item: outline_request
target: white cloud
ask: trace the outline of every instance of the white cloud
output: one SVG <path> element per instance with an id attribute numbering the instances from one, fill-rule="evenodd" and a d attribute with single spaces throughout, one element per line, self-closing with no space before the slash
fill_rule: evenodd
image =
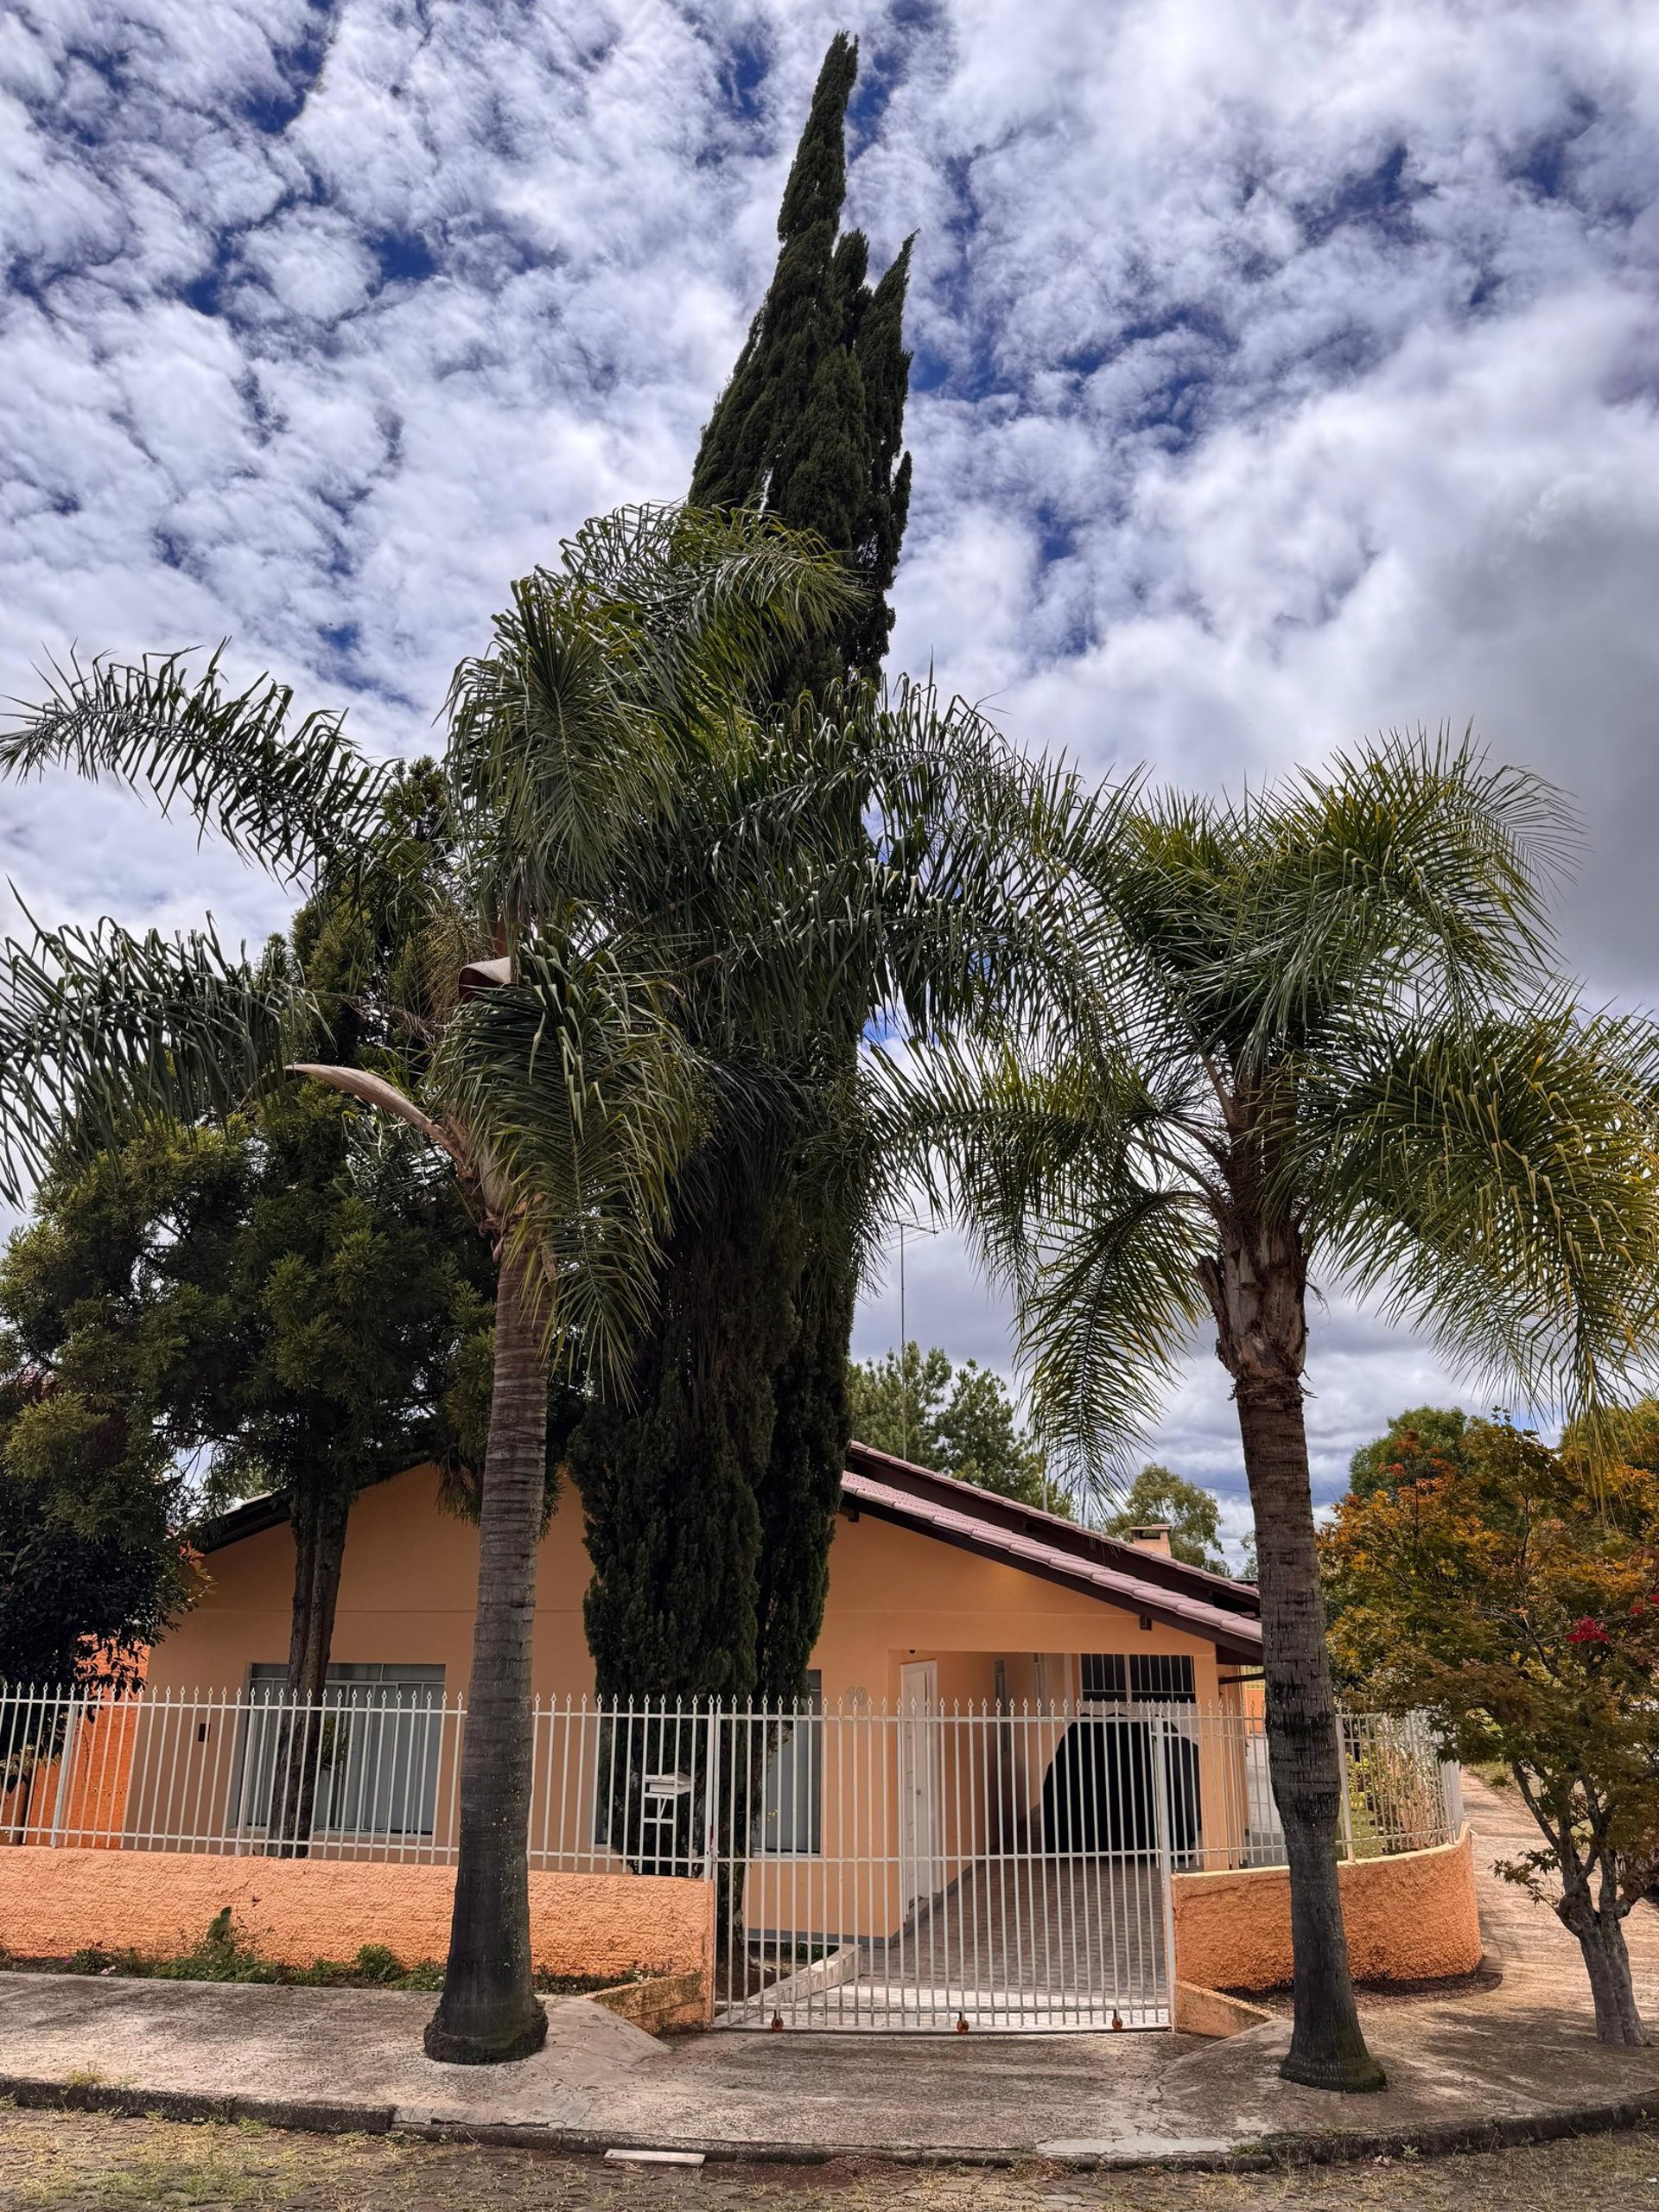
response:
<path id="1" fill-rule="evenodd" d="M 863 33 L 866 70 L 850 198 L 883 256 L 914 227 L 916 507 L 899 588 L 895 658 L 992 702 L 1018 740 L 1207 783 L 1279 769 L 1383 724 L 1473 718 L 1501 752 L 1557 774 L 1580 795 L 1593 857 L 1565 910 L 1571 948 L 1599 990 L 1651 998 L 1659 879 L 1647 855 L 1659 784 L 1650 702 L 1659 693 L 1659 444 L 1655 360 L 1659 18 L 1611 0 L 1270 0 L 1243 9 L 1210 0 L 584 0 L 540 13 L 499 0 L 429 14 L 385 0 L 38 0 L 0 25 L 0 210 L 14 276 L 0 329 L 0 690 L 29 695 L 40 652 L 234 641 L 238 668 L 276 667 L 311 702 L 346 702 L 371 743 L 420 747 L 454 660 L 478 645 L 506 584 L 593 509 L 683 488 L 696 437 L 770 268 L 780 184 L 825 37 L 844 22 Z M 54 785 L 3 796 L 0 861 L 38 912 L 188 920 L 208 902 L 235 933 L 281 918 L 270 887 L 123 798 Z M 1404 1339 L 1357 1334 L 1338 1315 L 1313 1375 L 1322 1471 L 1401 1402 L 1448 1389 Z M 1230 1408 L 1205 1357 L 1157 1442 L 1173 1463 L 1226 1475 Z M 961 1355 L 1007 1356 L 1001 1321 L 956 1264 L 927 1277 L 925 1330 Z"/>

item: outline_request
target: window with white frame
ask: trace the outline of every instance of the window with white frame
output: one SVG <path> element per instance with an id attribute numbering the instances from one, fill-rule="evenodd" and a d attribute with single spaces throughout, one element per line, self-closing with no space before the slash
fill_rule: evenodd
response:
<path id="1" fill-rule="evenodd" d="M 373 1662 L 330 1665 L 321 1713 L 300 1721 L 285 1697 L 286 1668 L 277 1664 L 255 1664 L 251 1670 L 251 1700 L 243 1734 L 236 1795 L 238 1826 L 259 1831 L 270 1827 L 278 1770 L 290 1755 L 296 1726 L 305 1729 L 303 1756 L 315 1761 L 315 1785 L 310 1833 L 427 1837 L 434 1833 L 442 1719 L 444 1668 Z"/>
<path id="2" fill-rule="evenodd" d="M 822 1672 L 810 1670 L 807 1678 L 806 1711 L 783 1726 L 783 1732 L 768 1751 L 752 1834 L 751 1850 L 759 1855 L 817 1855 L 822 1850 L 822 1773 L 823 1761 Z"/>

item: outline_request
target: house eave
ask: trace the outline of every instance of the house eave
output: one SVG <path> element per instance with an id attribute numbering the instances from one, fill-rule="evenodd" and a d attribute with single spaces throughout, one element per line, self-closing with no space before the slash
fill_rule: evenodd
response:
<path id="1" fill-rule="evenodd" d="M 1262 1647 L 1259 1623 L 1193 1598 L 1182 1597 L 1145 1580 L 1067 1555 L 1040 1541 L 999 1530 L 976 1516 L 906 1497 L 906 1494 L 850 1472 L 843 1479 L 843 1504 L 882 1520 L 1015 1569 L 1213 1644 L 1220 1658 L 1259 1664 Z"/>
<path id="2" fill-rule="evenodd" d="M 976 1521 L 995 1524 L 1011 1534 L 1035 1538 L 1051 1548 L 1108 1569 L 1254 1620 L 1259 1618 L 1259 1597 L 1255 1586 L 1136 1546 L 1093 1529 L 855 1441 L 849 1451 L 849 1473 L 878 1481 L 886 1487 L 954 1510 Z"/>
<path id="3" fill-rule="evenodd" d="M 849 1455 L 863 1463 L 843 1472 L 842 1510 L 862 1512 L 1214 1644 L 1219 1658 L 1259 1666 L 1262 1649 L 1255 1590 L 1117 1541 L 953 1479 L 855 1444 Z M 196 1526 L 189 1538 L 197 1551 L 207 1555 L 289 1522 L 289 1499 L 281 1491 L 254 1497 Z M 867 1470 L 878 1465 L 899 1479 L 880 1480 Z"/>
<path id="4" fill-rule="evenodd" d="M 210 1554 L 243 1540 L 286 1524 L 289 1519 L 289 1501 L 285 1492 L 270 1492 L 256 1497 L 195 1525 L 188 1533 L 189 1544 L 200 1554 Z"/>

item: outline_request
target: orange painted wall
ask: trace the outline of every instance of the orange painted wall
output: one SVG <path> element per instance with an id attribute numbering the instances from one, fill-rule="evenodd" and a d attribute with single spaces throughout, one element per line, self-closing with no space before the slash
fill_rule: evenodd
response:
<path id="1" fill-rule="evenodd" d="M 0 1833 L 13 1841 L 87 1842 L 105 1848 L 119 1847 L 120 1833 L 126 1819 L 137 1714 L 131 1706 L 89 1699 L 72 1708 L 67 1776 L 61 1758 L 44 1762 L 9 1793 L 0 1793 Z"/>
<path id="2" fill-rule="evenodd" d="M 1136 1614 L 865 1514 L 836 1523 L 826 1619 L 814 1656 L 828 1713 L 898 1709 L 903 1667 L 915 1661 L 936 1661 L 940 1708 L 991 1707 L 999 1658 L 1014 1708 L 1066 1704 L 1077 1695 L 1079 1652 L 1187 1653 L 1199 1702 L 1212 1705 L 1219 1696 L 1213 1646 L 1162 1626 L 1142 1630 Z M 442 1664 L 448 1699 L 466 1690 L 478 1549 L 474 1529 L 439 1510 L 435 1471 L 423 1466 L 366 1491 L 353 1509 L 333 1646 L 336 1662 Z M 207 1556 L 209 1593 L 151 1655 L 150 1691 L 238 1691 L 252 1663 L 279 1662 L 287 1651 L 293 1543 L 284 1525 Z M 544 1541 L 539 1568 L 532 1681 L 543 1699 L 592 1695 L 594 1673 L 583 1634 L 581 1603 L 590 1576 L 578 1496 L 568 1483 Z M 842 1932 L 887 1933 L 905 1911 L 898 1866 L 868 1881 L 857 1900 L 814 1892 L 807 1859 L 753 1861 L 747 1898 L 755 1925 L 833 1926 Z M 862 1746 L 861 1763 L 875 1758 L 854 1814 L 836 1781 L 834 1724 L 825 1742 L 823 1863 L 860 1853 L 893 1861 L 899 1846 L 895 1743 Z M 1020 1715 L 976 1748 L 1000 1763 L 992 1786 L 1015 1833 L 1037 1802 L 1061 1724 Z M 941 1878 L 955 1872 L 956 1810 L 985 1795 L 985 1770 L 958 1774 L 959 1746 L 950 1747 L 941 1777 Z"/>
<path id="3" fill-rule="evenodd" d="M 439 1508 L 436 1470 L 423 1465 L 365 1491 L 352 1508 L 332 1655 L 342 1664 L 384 1662 L 443 1665 L 447 1697 L 463 1694 L 469 1670 L 478 1550 L 476 1529 Z M 148 1678 L 150 1689 L 240 1689 L 253 1663 L 282 1663 L 288 1655 L 294 1555 L 292 1535 L 285 1523 L 207 1555 L 203 1563 L 209 1586 L 206 1598 L 152 1651 Z M 580 1603 L 588 1574 L 578 1501 L 567 1485 L 542 1550 L 534 1688 L 543 1696 L 591 1693 L 594 1673 L 582 1630 Z"/>
<path id="4" fill-rule="evenodd" d="M 1214 1651 L 1207 1643 L 1160 1626 L 1141 1631 L 1135 1614 L 865 1515 L 836 1525 L 827 1618 L 812 1663 L 821 1669 L 825 1702 L 896 1707 L 901 1667 L 913 1658 L 939 1660 L 941 1704 L 988 1702 L 995 1657 L 1006 1657 L 1014 1701 L 1037 1694 L 1036 1662 L 1040 1655 L 1050 1700 L 1075 1696 L 1077 1652 L 1189 1652 L 1200 1703 L 1217 1698 Z M 464 1692 L 469 1665 L 477 1554 L 476 1530 L 438 1509 L 436 1471 L 422 1466 L 365 1491 L 352 1511 L 333 1650 L 337 1662 L 442 1664 L 448 1696 Z M 236 1690 L 253 1662 L 280 1662 L 287 1653 L 294 1546 L 285 1525 L 207 1555 L 208 1595 L 155 1649 L 149 1671 L 151 1688 Z M 567 1483 L 543 1545 L 539 1571 L 533 1682 L 542 1697 L 592 1694 L 594 1676 L 582 1625 L 582 1599 L 590 1575 L 578 1497 Z"/>
<path id="5" fill-rule="evenodd" d="M 1470 1828 L 1456 1843 L 1430 1850 L 1342 1865 L 1338 1874 L 1352 1971 L 1358 1979 L 1382 1981 L 1441 1979 L 1473 1971 L 1482 1954 Z M 1277 1868 L 1174 1875 L 1171 1880 L 1176 1977 L 1209 1989 L 1267 1989 L 1289 1982 L 1292 1968 L 1288 1874 Z"/>
<path id="6" fill-rule="evenodd" d="M 103 1852 L 23 1845 L 0 1852 L 0 1945 L 22 1956 L 63 1957 L 83 1947 L 127 1948 L 169 1956 L 190 1947 L 226 1905 L 264 1959 L 302 1967 L 318 1957 L 350 1960 L 365 1943 L 385 1944 L 407 1962 L 443 1958 L 448 1948 L 454 1872 L 448 1867 L 283 1861 L 175 1853 Z M 559 1975 L 620 1977 L 639 1966 L 671 1974 L 698 1974 L 711 1992 L 715 1890 L 711 1883 L 667 1878 L 532 1872 L 530 1876 L 531 1955 L 537 1969 Z"/>

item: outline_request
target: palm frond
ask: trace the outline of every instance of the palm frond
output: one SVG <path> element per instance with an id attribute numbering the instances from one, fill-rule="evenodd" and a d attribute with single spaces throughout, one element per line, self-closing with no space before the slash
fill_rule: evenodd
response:
<path id="1" fill-rule="evenodd" d="M 1341 1020 L 1357 1000 L 1423 998 L 1465 1008 L 1548 967 L 1553 957 L 1545 895 L 1571 850 L 1573 818 L 1564 795 L 1533 773 L 1493 762 L 1468 734 L 1457 741 L 1446 732 L 1400 735 L 1335 758 L 1329 770 L 1306 771 L 1238 811 L 1247 862 L 1237 937 L 1216 979 L 1222 992 L 1242 987 L 1253 1014 L 1240 1061 L 1260 1066 L 1285 1042 L 1315 1037 L 1332 1014 Z"/>
<path id="2" fill-rule="evenodd" d="M 859 600 L 862 588 L 847 563 L 811 532 L 791 530 L 774 517 L 743 509 L 704 510 L 683 505 L 626 507 L 590 522 L 561 547 L 561 567 L 575 589 L 611 619 L 637 628 L 658 683 L 688 710 L 696 712 L 712 698 L 754 697 L 790 644 L 826 629 Z"/>
<path id="3" fill-rule="evenodd" d="M 264 677 L 238 692 L 224 678 L 222 645 L 194 677 L 188 653 L 149 656 L 135 664 L 103 656 L 49 667 L 48 696 L 37 705 L 16 702 L 9 728 L 0 734 L 0 774 L 26 779 L 63 766 L 91 781 L 108 778 L 156 798 L 165 814 L 180 804 L 245 858 L 287 880 L 308 874 L 367 831 L 379 813 L 393 769 L 365 759 L 344 735 L 342 714 L 315 709 L 296 721 L 291 688 Z"/>
<path id="4" fill-rule="evenodd" d="M 1385 1311 L 1427 1327 L 1447 1352 L 1505 1390 L 1518 1384 L 1535 1403 L 1563 1402 L 1573 1412 L 1604 1405 L 1652 1372 L 1659 1338 L 1659 1030 L 1643 1018 L 1582 1014 L 1565 994 L 1472 1023 L 1440 1021 L 1354 1039 L 1342 1061 L 1304 1076 L 1303 1139 L 1286 1170 L 1304 1185 L 1309 1230 L 1360 1290 L 1373 1293 Z"/>
<path id="5" fill-rule="evenodd" d="M 614 651 L 601 626 L 577 619 L 554 580 L 541 573 L 514 584 L 512 607 L 497 619 L 492 652 L 458 668 L 449 694 L 450 733 L 446 763 L 463 836 L 472 849 L 475 896 L 486 915 L 512 926 L 518 916 L 543 915 L 601 890 L 620 847 L 664 801 L 671 787 L 674 760 L 658 717 L 620 693 Z"/>
<path id="6" fill-rule="evenodd" d="M 448 1135 L 405 1092 L 383 1077 L 364 1069 L 307 1062 L 289 1062 L 286 1072 L 320 1084 L 391 1116 L 445 1152 L 455 1149 Z"/>
<path id="7" fill-rule="evenodd" d="M 1095 999 L 1117 935 L 1107 941 L 1076 869 L 1077 858 L 1131 803 L 1131 785 L 1090 792 L 1068 766 L 1027 760 L 979 711 L 957 698 L 942 703 L 931 685 L 900 682 L 873 717 L 868 749 L 869 794 L 866 809 L 874 849 L 864 885 L 880 1001 L 916 1035 L 966 1024 L 1018 1027 Z"/>
<path id="8" fill-rule="evenodd" d="M 1086 815 L 1096 822 L 1118 798 L 1086 794 L 1071 772 L 1027 762 L 982 716 L 957 699 L 943 703 L 931 686 L 901 683 L 886 700 L 854 688 L 817 706 L 804 701 L 778 724 L 735 736 L 723 758 L 707 760 L 682 798 L 660 850 L 641 849 L 635 901 L 651 918 L 670 965 L 707 960 L 695 1002 L 709 1036 L 741 1033 L 755 1021 L 794 1035 L 849 1015 L 855 1031 L 871 1019 L 920 1035 L 971 1020 L 1010 1022 L 1095 990 L 1098 957 L 1089 941 L 1089 912 L 1068 867 Z"/>
<path id="9" fill-rule="evenodd" d="M 1154 792 L 1113 818 L 1083 865 L 1099 897 L 1172 1003 L 1182 1007 L 1195 1049 L 1224 1061 L 1243 1082 L 1255 1082 L 1280 1056 L 1315 1042 L 1327 1024 L 1385 1001 L 1402 1020 L 1431 1002 L 1467 1009 L 1550 966 L 1545 896 L 1572 846 L 1572 814 L 1562 795 L 1536 776 L 1491 762 L 1473 741 L 1440 734 L 1391 737 L 1338 759 L 1333 766 L 1230 799 Z"/>
<path id="10" fill-rule="evenodd" d="M 1075 1236 L 1057 1243 L 1034 1273 L 1020 1309 L 1019 1348 L 1028 1373 L 1032 1425 L 1051 1450 L 1097 1497 L 1110 1497 L 1130 1471 L 1130 1454 L 1158 1418 L 1208 1307 L 1195 1270 L 1206 1243 L 1207 1222 L 1190 1192 L 1143 1188 L 1099 1205 Z"/>
<path id="11" fill-rule="evenodd" d="M 1188 1075 L 1173 1067 L 1162 1082 L 1109 1049 L 1035 1069 L 1010 1052 L 989 1053 L 952 1041 L 914 1052 L 907 1065 L 878 1055 L 878 1133 L 888 1156 L 900 1158 L 940 1212 L 962 1223 L 985 1270 L 1015 1295 L 1020 1359 L 1029 1376 L 1033 1418 L 1046 1443 L 1089 1484 L 1108 1490 L 1123 1470 L 1125 1452 L 1155 1415 L 1205 1301 L 1196 1268 L 1214 1241 L 1214 1217 L 1202 1174 L 1191 1166 L 1191 1130 L 1199 1107 Z"/>
<path id="12" fill-rule="evenodd" d="M 168 939 L 154 931 L 138 937 L 106 920 L 93 929 L 39 930 L 31 943 L 0 944 L 0 1194 L 20 1204 L 29 1183 L 64 1154 L 121 1141 L 137 1122 L 161 1115 L 188 1122 L 230 1112 L 279 1072 L 283 1048 L 304 1001 L 283 962 L 268 961 L 259 968 L 224 950 L 212 928 Z"/>
<path id="13" fill-rule="evenodd" d="M 462 664 L 451 688 L 448 766 L 465 842 L 473 849 L 477 893 L 487 914 L 512 926 L 518 915 L 552 917 L 572 902 L 604 897 L 630 868 L 632 846 L 649 842 L 709 753 L 728 752 L 778 654 L 789 641 L 827 622 L 844 606 L 850 586 L 843 568 L 815 541 L 760 517 L 640 507 L 592 522 L 563 548 L 561 569 L 539 571 L 514 587 L 513 607 L 498 620 L 491 653 Z"/>
<path id="14" fill-rule="evenodd" d="M 613 1390 L 626 1390 L 631 1351 L 651 1313 L 671 1179 L 703 1129 L 707 1100 L 701 1067 L 668 1016 L 660 988 L 648 978 L 629 974 L 609 949 L 570 955 L 543 944 L 521 952 L 515 982 L 469 1001 L 448 1021 L 431 1071 L 433 1092 L 483 1159 L 508 1205 L 507 1236 L 539 1253 L 547 1288 L 549 1334 L 563 1367 L 588 1373 Z"/>

